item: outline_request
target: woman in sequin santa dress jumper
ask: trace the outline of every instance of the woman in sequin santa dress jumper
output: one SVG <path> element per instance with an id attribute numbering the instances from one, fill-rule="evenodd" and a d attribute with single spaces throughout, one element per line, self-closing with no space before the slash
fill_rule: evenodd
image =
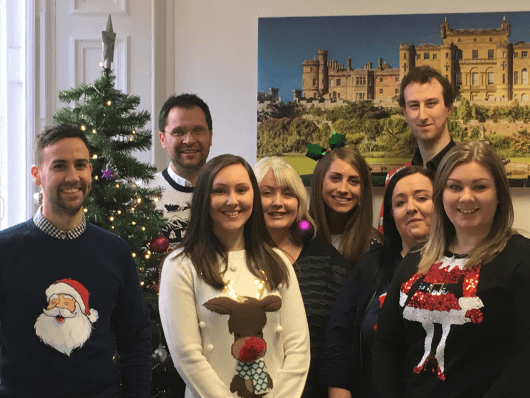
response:
<path id="1" fill-rule="evenodd" d="M 435 180 L 433 197 L 434 207 L 433 227 L 427 243 L 421 248 L 412 249 L 397 270 L 380 315 L 373 350 L 373 375 L 375 385 L 382 397 L 524 397 L 529 395 L 530 319 L 528 311 L 530 304 L 530 241 L 512 229 L 513 209 L 506 175 L 501 160 L 490 146 L 482 141 L 458 145 L 449 151 L 440 166 Z"/>

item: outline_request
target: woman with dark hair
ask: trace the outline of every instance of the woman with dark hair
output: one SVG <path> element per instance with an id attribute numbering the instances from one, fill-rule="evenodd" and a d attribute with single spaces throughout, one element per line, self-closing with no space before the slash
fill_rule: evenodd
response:
<path id="1" fill-rule="evenodd" d="M 334 301 L 346 279 L 351 268 L 347 260 L 329 243 L 318 237 L 310 227 L 304 230 L 305 224 L 314 223 L 307 211 L 307 193 L 299 174 L 281 157 L 267 157 L 262 159 L 253 167 L 260 187 L 261 198 L 268 230 L 279 249 L 286 254 L 297 270 L 298 280 L 306 312 L 310 335 L 311 364 L 302 398 L 320 398 L 326 395 L 327 387 L 319 382 L 317 371 L 321 357 L 324 334 Z"/>
<path id="2" fill-rule="evenodd" d="M 506 174 L 502 162 L 492 147 L 483 142 L 471 142 L 454 146 L 442 160 L 435 179 L 433 198 L 434 210 L 432 230 L 424 246 L 407 254 L 395 275 L 380 315 L 373 350 L 374 384 L 382 397 L 524 397 L 530 391 L 528 382 L 530 349 L 530 317 L 527 312 L 530 305 L 530 241 L 512 230 L 513 210 Z"/>
<path id="3" fill-rule="evenodd" d="M 433 181 L 434 177 L 432 172 L 420 166 L 411 166 L 402 169 L 393 175 L 386 188 L 383 201 L 384 215 L 384 241 L 382 246 L 373 249 L 363 255 L 353 274 L 348 280 L 336 299 L 326 332 L 320 373 L 322 381 L 327 385 L 330 398 L 357 397 L 370 398 L 377 397 L 372 385 L 371 355 L 372 343 L 378 319 L 380 304 L 384 299 L 395 269 L 403 257 L 416 242 L 427 238 L 431 225 Z"/>
<path id="4" fill-rule="evenodd" d="M 368 251 L 373 240 L 380 240 L 380 233 L 373 227 L 372 188 L 370 170 L 366 162 L 358 152 L 351 148 L 341 147 L 326 154 L 317 164 L 312 175 L 309 213 L 316 222 L 318 236 L 333 245 L 350 263 L 352 268 L 364 252 Z"/>
<path id="5" fill-rule="evenodd" d="M 275 245 L 266 228 L 257 181 L 248 163 L 242 158 L 232 155 L 221 155 L 210 160 L 203 168 L 194 191 L 190 221 L 186 236 L 178 248 L 168 256 L 163 265 L 159 298 L 162 326 L 176 367 L 187 384 L 186 397 L 227 397 L 263 395 L 270 396 L 301 396 L 309 365 L 309 339 L 304 307 L 292 265 Z"/>

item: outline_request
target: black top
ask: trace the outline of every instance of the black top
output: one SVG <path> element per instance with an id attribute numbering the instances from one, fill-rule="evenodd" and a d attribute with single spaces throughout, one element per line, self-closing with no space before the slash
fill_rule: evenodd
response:
<path id="1" fill-rule="evenodd" d="M 447 146 L 439 152 L 439 153 L 426 163 L 425 167 L 435 173 L 437 170 L 440 163 L 442 159 L 449 150 L 457 144 L 451 139 Z M 418 148 L 414 154 L 412 159 L 411 164 L 421 166 L 423 165 L 423 160 L 420 152 Z"/>
<path id="2" fill-rule="evenodd" d="M 394 276 L 393 282 L 381 311 L 373 351 L 373 370 L 374 384 L 384 398 L 400 397 L 413 398 L 434 397 L 528 397 L 530 392 L 530 314 L 530 240 L 518 234 L 511 238 L 506 247 L 493 261 L 470 271 L 462 270 L 458 265 L 462 260 L 452 256 L 434 264 L 425 275 L 415 274 L 421 256 L 418 252 L 407 254 Z"/>
<path id="3" fill-rule="evenodd" d="M 298 281 L 304 303 L 309 328 L 311 357 L 310 367 L 305 388 L 302 398 L 319 398 L 327 396 L 327 387 L 318 381 L 317 372 L 319 366 L 325 330 L 330 316 L 333 304 L 337 295 L 346 280 L 351 269 L 349 262 L 330 244 L 317 237 L 305 243 L 295 265 L 297 271 Z"/>
<path id="4" fill-rule="evenodd" d="M 372 387 L 372 364 L 371 355 L 372 343 L 379 315 L 380 303 L 389 287 L 389 281 L 383 281 L 375 287 L 374 283 L 383 246 L 379 246 L 364 254 L 361 258 L 354 272 L 345 283 L 335 302 L 325 336 L 323 354 L 320 369 L 320 376 L 323 383 L 328 386 L 350 390 L 352 397 L 378 397 Z M 394 260 L 394 269 L 403 258 L 398 254 Z"/>

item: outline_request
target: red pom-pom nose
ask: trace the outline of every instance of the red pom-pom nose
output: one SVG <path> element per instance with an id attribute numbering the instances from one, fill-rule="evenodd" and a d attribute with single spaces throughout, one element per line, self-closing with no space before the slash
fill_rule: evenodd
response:
<path id="1" fill-rule="evenodd" d="M 240 357 L 239 359 L 243 362 L 248 363 L 252 362 L 261 357 L 266 348 L 266 344 L 263 340 L 256 337 L 250 337 L 243 345 L 240 350 Z"/>

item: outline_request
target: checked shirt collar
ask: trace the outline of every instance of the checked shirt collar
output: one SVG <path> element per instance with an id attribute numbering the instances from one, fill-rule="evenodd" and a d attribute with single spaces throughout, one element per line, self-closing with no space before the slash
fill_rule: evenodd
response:
<path id="1" fill-rule="evenodd" d="M 60 239 L 66 240 L 78 238 L 86 229 L 87 225 L 86 217 L 83 213 L 82 220 L 79 226 L 71 230 L 66 232 L 59 229 L 52 224 L 42 213 L 42 205 L 37 211 L 33 218 L 35 225 L 45 233 L 55 238 Z"/>

